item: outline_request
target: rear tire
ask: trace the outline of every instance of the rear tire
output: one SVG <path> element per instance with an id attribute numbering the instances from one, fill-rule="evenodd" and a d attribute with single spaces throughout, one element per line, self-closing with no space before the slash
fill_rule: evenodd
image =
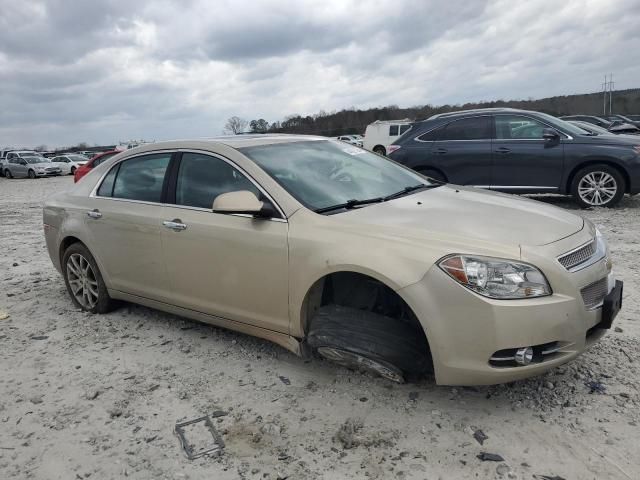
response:
<path id="1" fill-rule="evenodd" d="M 13 178 L 13 176 L 9 169 L 5 170 L 5 177 L 11 179 Z"/>
<path id="2" fill-rule="evenodd" d="M 383 156 L 386 156 L 386 151 L 385 147 L 379 145 L 375 147 L 374 146 L 373 152 Z"/>
<path id="3" fill-rule="evenodd" d="M 115 308 L 116 304 L 109 295 L 105 284 L 96 262 L 86 246 L 78 242 L 68 247 L 63 256 L 62 263 L 62 270 L 67 290 L 74 304 L 80 309 L 93 313 L 107 313 Z"/>
<path id="4" fill-rule="evenodd" d="M 621 173 L 616 169 L 605 164 L 596 164 L 583 168 L 576 173 L 572 181 L 571 188 L 571 194 L 581 208 L 602 207 L 613 207 L 623 198 L 626 187 L 624 178 Z"/>
<path id="5" fill-rule="evenodd" d="M 424 373 L 432 365 L 424 335 L 411 325 L 403 321 L 368 311 L 335 305 L 327 305 L 318 309 L 311 323 L 307 340 L 308 344 L 322 356 L 337 363 L 352 369 L 367 371 L 402 384 L 406 373 Z"/>

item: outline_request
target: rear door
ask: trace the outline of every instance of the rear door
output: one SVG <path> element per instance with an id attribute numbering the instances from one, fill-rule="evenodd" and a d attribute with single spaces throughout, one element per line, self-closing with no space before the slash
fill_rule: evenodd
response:
<path id="1" fill-rule="evenodd" d="M 473 185 L 488 188 L 491 184 L 492 162 L 491 144 L 492 120 L 490 115 L 479 115 L 455 120 L 440 128 L 436 133 L 436 137 L 431 150 L 429 165 L 440 169 L 445 175 L 449 182 L 464 185 Z"/>
<path id="2" fill-rule="evenodd" d="M 495 138 L 493 142 L 493 174 L 492 189 L 503 191 L 524 192 L 553 192 L 559 190 L 564 166 L 564 157 L 563 134 L 559 133 L 561 139 L 555 140 L 544 140 L 543 135 L 544 128 L 552 128 L 533 117 L 516 114 L 495 114 Z"/>
<path id="3" fill-rule="evenodd" d="M 171 152 L 138 155 L 120 162 L 111 168 L 89 199 L 89 207 L 84 215 L 87 228 L 92 238 L 90 248 L 109 278 L 110 287 L 120 291 L 165 302 L 172 287 L 165 270 L 161 239 L 161 232 L 164 207 L 162 203 L 165 175 L 172 156 Z"/>

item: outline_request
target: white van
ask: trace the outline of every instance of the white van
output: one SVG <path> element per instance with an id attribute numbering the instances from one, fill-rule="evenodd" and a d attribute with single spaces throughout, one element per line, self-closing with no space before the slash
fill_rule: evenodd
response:
<path id="1" fill-rule="evenodd" d="M 376 121 L 367 126 L 366 128 L 363 146 L 366 149 L 382 155 L 388 154 L 388 147 L 402 135 L 411 128 L 412 121 L 407 118 L 402 120 Z"/>

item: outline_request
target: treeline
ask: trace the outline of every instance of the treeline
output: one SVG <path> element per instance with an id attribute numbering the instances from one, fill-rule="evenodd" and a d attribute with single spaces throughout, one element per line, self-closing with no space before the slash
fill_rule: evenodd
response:
<path id="1" fill-rule="evenodd" d="M 311 134 L 329 136 L 363 133 L 367 125 L 377 120 L 390 120 L 408 118 L 414 120 L 421 120 L 435 114 L 466 109 L 501 107 L 507 107 L 539 111 L 557 116 L 577 114 L 603 115 L 603 93 L 598 93 L 551 97 L 534 100 L 498 100 L 489 102 L 471 103 L 460 105 L 446 105 L 438 106 L 428 105 L 403 108 L 394 105 L 363 110 L 353 108 L 327 113 L 322 111 L 314 115 L 303 116 L 299 115 L 291 115 L 280 121 L 270 123 L 262 119 L 245 122 L 253 132 L 261 132 Z M 620 114 L 640 114 L 640 89 L 613 91 L 612 112 Z M 610 103 L 607 97 L 607 110 Z"/>

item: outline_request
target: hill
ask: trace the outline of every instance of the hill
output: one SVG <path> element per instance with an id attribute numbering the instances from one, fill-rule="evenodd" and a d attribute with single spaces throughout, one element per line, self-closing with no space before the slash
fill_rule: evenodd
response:
<path id="1" fill-rule="evenodd" d="M 498 100 L 489 102 L 469 103 L 461 105 L 448 105 L 436 106 L 428 105 L 405 108 L 389 106 L 363 110 L 352 108 L 330 113 L 321 112 L 311 116 L 292 115 L 280 122 L 275 122 L 269 126 L 268 132 L 281 133 L 312 134 L 331 136 L 346 134 L 363 133 L 367 125 L 376 120 L 387 120 L 407 118 L 419 120 L 427 118 L 434 114 L 464 109 L 499 107 L 508 107 L 539 111 L 558 116 L 573 114 L 584 114 L 601 115 L 603 110 L 603 93 L 596 93 L 559 96 L 540 99 L 518 100 Z M 612 109 L 614 113 L 625 114 L 640 114 L 640 88 L 614 91 Z"/>

